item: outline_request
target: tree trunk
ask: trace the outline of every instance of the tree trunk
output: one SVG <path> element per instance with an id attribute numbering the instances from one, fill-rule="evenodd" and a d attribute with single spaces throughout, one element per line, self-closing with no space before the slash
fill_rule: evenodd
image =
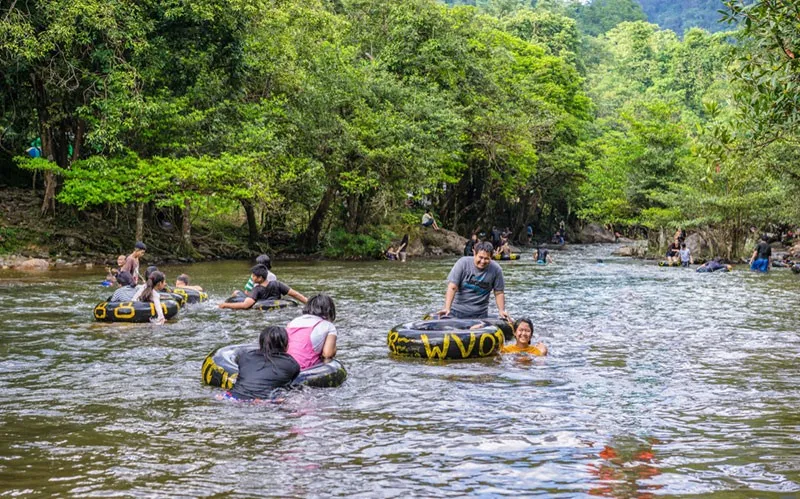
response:
<path id="1" fill-rule="evenodd" d="M 135 238 L 137 242 L 143 240 L 144 220 L 144 202 L 136 202 L 136 221 Z"/>
<path id="2" fill-rule="evenodd" d="M 303 249 L 310 252 L 318 247 L 320 233 L 329 209 L 335 198 L 337 188 L 334 184 L 330 184 L 327 188 L 313 216 L 310 221 L 308 226 L 300 238 L 300 244 Z"/>
<path id="3" fill-rule="evenodd" d="M 193 248 L 191 236 L 191 217 L 190 219 L 191 202 L 187 197 L 184 201 L 184 206 L 182 216 L 181 243 L 183 253 L 187 255 L 191 256 L 195 253 Z"/>
<path id="4" fill-rule="evenodd" d="M 258 241 L 259 235 L 259 231 L 253 204 L 250 200 L 240 200 L 244 208 L 247 220 L 248 228 L 248 241 L 251 248 L 255 247 Z"/>

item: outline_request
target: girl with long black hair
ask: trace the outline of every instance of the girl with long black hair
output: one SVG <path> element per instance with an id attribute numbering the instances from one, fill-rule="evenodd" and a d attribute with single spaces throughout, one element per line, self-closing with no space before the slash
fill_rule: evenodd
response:
<path id="1" fill-rule="evenodd" d="M 244 349 L 238 352 L 238 365 L 239 373 L 233 387 L 229 392 L 232 397 L 239 400 L 270 399 L 274 397 L 276 389 L 288 387 L 300 372 L 300 366 L 292 357 L 286 354 L 288 343 L 288 336 L 285 328 L 277 326 L 268 326 L 259 335 L 259 349 Z"/>
<path id="2" fill-rule="evenodd" d="M 133 301 L 149 302 L 153 303 L 157 317 L 150 321 L 161 326 L 165 321 L 164 312 L 162 308 L 159 294 L 166 286 L 166 281 L 164 273 L 156 270 L 151 272 L 148 277 L 146 283 L 133 297 Z"/>

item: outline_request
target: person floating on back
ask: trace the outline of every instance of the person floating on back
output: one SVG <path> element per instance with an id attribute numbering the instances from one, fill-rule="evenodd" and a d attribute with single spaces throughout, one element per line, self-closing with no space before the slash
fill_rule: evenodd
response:
<path id="1" fill-rule="evenodd" d="M 696 271 L 702 273 L 719 271 L 723 271 L 727 272 L 733 269 L 731 265 L 726 265 L 721 263 L 721 258 L 717 257 L 699 267 L 698 267 Z"/>
<path id="2" fill-rule="evenodd" d="M 255 284 L 250 294 L 246 296 L 242 302 L 235 302 L 231 303 L 225 302 L 219 304 L 219 308 L 224 309 L 250 309 L 257 301 L 271 301 L 278 300 L 287 295 L 292 297 L 303 303 L 307 302 L 307 298 L 287 285 L 279 281 L 275 281 L 267 282 L 269 272 L 266 266 L 262 265 L 256 265 L 251 270 L 251 278 Z"/>
<path id="3" fill-rule="evenodd" d="M 451 316 L 457 318 L 486 318 L 488 314 L 489 294 L 494 291 L 495 299 L 500 317 L 509 320 L 505 307 L 504 282 L 503 272 L 501 266 L 492 260 L 492 244 L 487 242 L 481 242 L 475 245 L 475 253 L 473 257 L 466 256 L 459 259 L 449 273 L 444 308 L 437 314 L 441 316 Z"/>
<path id="4" fill-rule="evenodd" d="M 752 271 L 763 272 L 765 273 L 769 271 L 771 256 L 771 248 L 768 242 L 768 238 L 766 234 L 764 234 L 754 250 L 750 260 L 750 268 Z"/>

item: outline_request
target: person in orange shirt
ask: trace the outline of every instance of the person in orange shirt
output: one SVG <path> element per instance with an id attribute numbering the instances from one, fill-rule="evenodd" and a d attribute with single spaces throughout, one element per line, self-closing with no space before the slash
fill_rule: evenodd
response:
<path id="1" fill-rule="evenodd" d="M 542 356 L 547 355 L 548 349 L 544 343 L 540 342 L 535 345 L 530 344 L 533 332 L 533 326 L 531 320 L 526 318 L 521 318 L 514 325 L 514 333 L 516 340 L 516 345 L 506 345 L 501 349 L 501 353 L 527 353 L 538 356 Z"/>

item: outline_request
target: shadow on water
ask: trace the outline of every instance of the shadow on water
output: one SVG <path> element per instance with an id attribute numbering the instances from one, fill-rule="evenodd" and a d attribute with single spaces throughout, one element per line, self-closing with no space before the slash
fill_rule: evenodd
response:
<path id="1" fill-rule="evenodd" d="M 216 400 L 219 390 L 202 385 L 199 374 L 204 356 L 219 346 L 252 341 L 264 324 L 288 322 L 299 309 L 269 313 L 220 311 L 214 305 L 247 280 L 247 262 L 224 262 L 165 268 L 170 279 L 184 271 L 209 290 L 213 302 L 195 306 L 165 326 L 93 323 L 92 307 L 110 294 L 97 273 L 65 271 L 36 275 L 0 273 L 0 493 L 24 495 L 295 496 L 361 495 L 370 497 L 507 495 L 641 497 L 659 496 L 786 497 L 800 493 L 797 339 L 795 308 L 800 279 L 781 269 L 762 277 L 739 269 L 731 274 L 706 274 L 610 256 L 613 246 L 586 246 L 557 252 L 555 265 L 539 266 L 530 260 L 503 263 L 509 312 L 516 317 L 529 316 L 552 354 L 545 358 L 506 357 L 479 361 L 431 362 L 400 360 L 387 355 L 386 334 L 393 325 L 417 319 L 442 305 L 445 279 L 454 259 L 397 262 L 276 262 L 274 271 L 301 293 L 328 292 L 336 299 L 339 354 L 350 375 L 342 388 L 294 392 L 283 404 L 249 405 Z"/>

